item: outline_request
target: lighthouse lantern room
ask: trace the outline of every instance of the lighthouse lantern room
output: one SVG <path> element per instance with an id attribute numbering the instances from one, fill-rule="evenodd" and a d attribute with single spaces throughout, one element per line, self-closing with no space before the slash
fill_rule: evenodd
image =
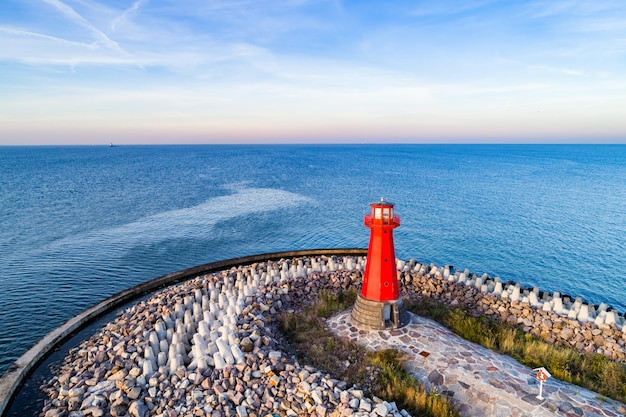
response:
<path id="1" fill-rule="evenodd" d="M 401 327 L 408 323 L 409 318 L 401 298 L 398 284 L 393 235 L 393 230 L 400 225 L 400 217 L 394 214 L 394 204 L 382 199 L 378 202 L 370 204 L 370 213 L 365 216 L 364 223 L 370 230 L 370 238 L 367 258 L 362 287 L 352 311 L 352 320 L 357 326 L 367 329 L 384 329 Z"/>

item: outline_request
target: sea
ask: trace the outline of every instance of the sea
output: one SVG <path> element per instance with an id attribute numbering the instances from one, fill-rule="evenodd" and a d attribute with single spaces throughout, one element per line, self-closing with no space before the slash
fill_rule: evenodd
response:
<path id="1" fill-rule="evenodd" d="M 626 307 L 626 145 L 353 145 L 233 145 L 0 147 L 0 373 L 48 332 L 86 308 L 122 290 L 159 276 L 202 263 L 254 254 L 296 249 L 367 247 L 370 232 L 362 223 L 370 203 L 384 199 L 394 203 L 402 225 L 393 231 L 397 258 L 442 266 L 449 265 L 547 291 L 559 291 L 595 304 L 605 303 L 624 314 Z"/>

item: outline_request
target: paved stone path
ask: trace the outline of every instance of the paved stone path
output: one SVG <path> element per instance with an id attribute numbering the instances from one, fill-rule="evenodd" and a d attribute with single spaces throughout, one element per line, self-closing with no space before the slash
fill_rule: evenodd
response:
<path id="1" fill-rule="evenodd" d="M 334 333 L 373 350 L 395 348 L 407 354 L 410 371 L 430 388 L 452 396 L 454 404 L 459 407 L 462 416 L 563 416 L 567 417 L 626 416 L 626 405 L 603 397 L 589 390 L 551 378 L 543 386 L 543 400 L 537 399 L 539 384 L 533 371 L 509 357 L 498 354 L 461 338 L 432 320 L 411 314 L 411 322 L 403 328 L 387 331 L 374 331 L 360 330 L 351 324 L 350 310 L 328 319 L 327 325 Z"/>

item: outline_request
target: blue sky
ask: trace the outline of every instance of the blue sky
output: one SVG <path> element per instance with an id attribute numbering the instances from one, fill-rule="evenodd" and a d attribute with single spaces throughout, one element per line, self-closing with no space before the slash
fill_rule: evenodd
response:
<path id="1" fill-rule="evenodd" d="M 461 1 L 173 0 L 1 0 L 0 11 L 0 144 L 199 143 L 280 142 L 626 142 L 626 7 L 622 1 L 499 1 L 477 0 Z"/>

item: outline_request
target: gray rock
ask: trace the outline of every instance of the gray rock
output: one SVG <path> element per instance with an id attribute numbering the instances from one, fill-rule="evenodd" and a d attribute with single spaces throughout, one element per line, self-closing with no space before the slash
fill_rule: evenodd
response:
<path id="1" fill-rule="evenodd" d="M 328 409 L 327 406 L 326 406 L 322 404 L 318 404 L 315 410 L 318 417 L 325 417 L 327 413 Z"/>
<path id="2" fill-rule="evenodd" d="M 76 397 L 73 397 L 68 400 L 68 411 L 78 411 L 80 408 L 82 402 L 80 398 Z"/>
<path id="3" fill-rule="evenodd" d="M 128 374 L 126 370 L 123 369 L 111 375 L 107 378 L 110 381 L 123 381 L 124 379 L 127 375 Z"/>
<path id="4" fill-rule="evenodd" d="M 106 398 L 102 395 L 98 394 L 93 394 L 83 400 L 83 402 L 80 409 L 84 409 L 92 407 L 102 407 L 102 408 L 106 407 L 106 406 L 108 402 Z"/>
<path id="5" fill-rule="evenodd" d="M 76 387 L 78 388 L 73 388 L 68 391 L 68 395 L 70 398 L 75 397 L 79 397 L 83 395 L 84 393 L 84 389 L 80 387 Z"/>
<path id="6" fill-rule="evenodd" d="M 321 405 L 324 403 L 322 395 L 320 391 L 316 390 L 315 390 L 311 392 L 311 397 L 315 402 L 316 404 Z"/>
<path id="7" fill-rule="evenodd" d="M 91 394 L 101 394 L 106 391 L 110 391 L 114 389 L 115 389 L 116 386 L 115 381 L 101 381 L 94 386 L 87 388 L 87 392 Z"/>
<path id="8" fill-rule="evenodd" d="M 378 404 L 377 404 L 374 410 L 374 413 L 382 417 L 387 416 L 387 415 L 389 411 L 388 405 L 386 402 L 382 402 Z"/>
<path id="9" fill-rule="evenodd" d="M 131 403 L 128 409 L 128 414 L 132 417 L 147 417 L 148 410 L 147 406 L 142 402 L 144 401 L 138 400 L 140 401 L 135 401 Z"/>
<path id="10" fill-rule="evenodd" d="M 101 417 L 104 415 L 104 411 L 102 408 L 98 407 L 91 407 L 84 410 L 84 412 L 85 415 L 90 415 L 93 417 Z"/>
<path id="11" fill-rule="evenodd" d="M 45 417 L 59 417 L 63 415 L 64 411 L 56 408 L 52 408 L 52 409 L 47 410 L 44 416 Z"/>
<path id="12" fill-rule="evenodd" d="M 247 417 L 248 415 L 247 409 L 245 406 L 241 405 L 236 407 L 236 412 L 238 417 Z"/>
<path id="13" fill-rule="evenodd" d="M 111 407 L 109 411 L 112 417 L 121 417 L 126 415 L 129 408 L 125 405 L 120 405 L 122 404 L 118 405 L 115 405 Z"/>
<path id="14" fill-rule="evenodd" d="M 359 411 L 370 412 L 372 411 L 372 407 L 370 401 L 367 399 L 364 398 L 360 400 L 359 407 Z"/>
<path id="15" fill-rule="evenodd" d="M 142 390 L 140 387 L 133 387 L 129 389 L 128 389 L 126 393 L 129 399 L 134 400 L 138 399 L 140 397 Z"/>
<path id="16" fill-rule="evenodd" d="M 354 410 L 358 410 L 360 406 L 360 402 L 358 398 L 353 398 L 353 399 L 349 401 L 349 406 Z"/>

